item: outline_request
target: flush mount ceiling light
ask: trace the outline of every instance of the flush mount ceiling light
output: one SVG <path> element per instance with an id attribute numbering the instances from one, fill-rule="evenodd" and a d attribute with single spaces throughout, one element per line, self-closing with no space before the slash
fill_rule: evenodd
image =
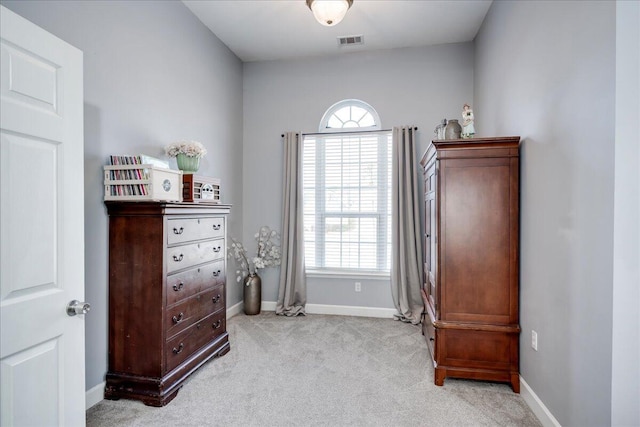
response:
<path id="1" fill-rule="evenodd" d="M 353 0 L 306 0 L 306 4 L 310 8 L 318 22 L 326 26 L 333 26 L 337 24 L 342 20 L 353 3 Z"/>

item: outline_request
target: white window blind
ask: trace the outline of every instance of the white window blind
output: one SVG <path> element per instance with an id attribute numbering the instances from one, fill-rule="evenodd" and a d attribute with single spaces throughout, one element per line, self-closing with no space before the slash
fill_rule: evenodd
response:
<path id="1" fill-rule="evenodd" d="M 376 132 L 361 132 L 305 136 L 303 165 L 305 257 L 307 268 L 315 270 L 341 270 L 365 272 L 386 272 L 390 271 L 391 223 L 391 131 Z"/>

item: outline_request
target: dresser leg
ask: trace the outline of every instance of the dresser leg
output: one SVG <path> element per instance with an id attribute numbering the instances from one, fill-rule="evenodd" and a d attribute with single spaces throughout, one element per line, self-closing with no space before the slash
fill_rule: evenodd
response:
<path id="1" fill-rule="evenodd" d="M 514 393 L 520 393 L 520 385 L 519 374 L 511 374 L 511 380 L 510 382 Z"/>
<path id="2" fill-rule="evenodd" d="M 446 369 L 436 368 L 435 367 L 434 380 L 435 385 L 439 386 L 443 386 L 445 377 L 446 375 Z"/>
<path id="3" fill-rule="evenodd" d="M 219 357 L 223 356 L 229 352 L 230 350 L 230 346 L 228 342 L 221 348 L 221 349 L 217 355 L 217 357 Z"/>

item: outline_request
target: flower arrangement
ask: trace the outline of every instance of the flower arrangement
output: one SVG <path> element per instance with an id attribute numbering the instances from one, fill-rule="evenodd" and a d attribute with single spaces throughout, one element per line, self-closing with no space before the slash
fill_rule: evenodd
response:
<path id="1" fill-rule="evenodd" d="M 196 141 L 182 140 L 173 143 L 165 147 L 165 153 L 170 157 L 176 157 L 180 154 L 183 154 L 189 157 L 203 158 L 207 151 L 203 144 Z"/>
<path id="2" fill-rule="evenodd" d="M 267 226 L 262 226 L 254 236 L 257 243 L 256 256 L 250 259 L 247 251 L 242 243 L 233 238 L 231 240 L 228 256 L 234 258 L 239 265 L 239 269 L 236 270 L 237 282 L 240 282 L 244 276 L 249 275 L 253 276 L 257 274 L 258 269 L 277 266 L 281 264 L 281 257 L 280 246 L 276 245 L 276 241 L 280 239 L 279 233 Z"/>

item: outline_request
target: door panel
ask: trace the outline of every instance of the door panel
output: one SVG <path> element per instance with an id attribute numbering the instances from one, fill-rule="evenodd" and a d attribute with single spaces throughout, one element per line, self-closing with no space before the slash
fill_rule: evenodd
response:
<path id="1" fill-rule="evenodd" d="M 12 419 L 12 425 L 19 426 L 41 426 L 50 425 L 50 420 L 58 420 L 60 408 L 55 399 L 49 399 L 47 395 L 50 390 L 58 390 L 62 381 L 60 375 L 63 371 L 61 364 L 60 343 L 58 339 L 54 339 L 35 346 L 27 350 L 8 357 L 2 360 L 0 367 L 0 373 L 3 377 L 2 386 L 2 395 L 13 396 L 13 403 L 6 399 L 2 399 L 2 406 L 3 418 Z M 36 409 L 29 411 L 19 411 L 15 409 L 34 406 L 34 402 L 39 402 Z M 43 374 L 36 377 L 29 374 L 33 372 L 40 372 Z"/>
<path id="2" fill-rule="evenodd" d="M 3 132 L 3 159 L 5 154 L 10 161 L 2 168 L 2 177 L 8 180 L 8 187 L 2 197 L 7 205 L 7 215 L 2 220 L 7 223 L 8 241 L 12 242 L 12 246 L 6 255 L 7 265 L 3 265 L 3 269 L 8 268 L 8 281 L 2 289 L 2 299 L 11 298 L 59 287 L 55 262 L 57 242 L 56 216 L 50 214 L 56 212 L 56 159 L 58 151 L 56 143 Z M 33 198 L 37 198 L 38 209 L 33 209 Z M 26 165 L 33 164 L 40 165 L 32 170 Z"/>
<path id="3" fill-rule="evenodd" d="M 436 244 L 437 238 L 435 198 L 436 192 L 436 166 L 434 162 L 425 173 L 425 225 L 424 253 L 425 261 L 425 291 L 432 309 L 435 313 L 437 309 L 436 304 L 437 299 L 436 290 Z"/>
<path id="4" fill-rule="evenodd" d="M 73 299 L 82 300 L 84 295 L 84 222 L 82 53 L 78 50 L 0 5 L 0 107 L 0 374 L 0 425 L 81 425 L 85 424 L 84 343 L 84 315 L 69 317 L 66 312 L 66 304 Z"/>
<path id="5" fill-rule="evenodd" d="M 443 248 L 443 281 L 448 295 L 443 297 L 443 305 L 450 294 L 452 299 L 447 299 L 446 312 L 441 314 L 444 320 L 504 323 L 510 323 L 510 305 L 503 302 L 510 301 L 511 288 L 507 286 L 496 286 L 495 283 L 510 283 L 511 261 L 510 233 L 511 229 L 510 173 L 510 160 L 506 158 L 486 159 L 460 159 L 448 160 L 443 174 L 443 186 L 446 195 L 442 200 L 443 215 L 447 218 L 443 223 L 443 236 L 447 244 Z"/>
<path id="6" fill-rule="evenodd" d="M 58 66 L 34 54 L 5 41 L 2 45 L 2 54 L 8 57 L 5 70 L 8 84 L 3 86 L 3 96 L 18 103 L 26 103 L 34 108 L 53 113 L 57 113 L 58 97 L 57 87 L 58 79 Z"/>

